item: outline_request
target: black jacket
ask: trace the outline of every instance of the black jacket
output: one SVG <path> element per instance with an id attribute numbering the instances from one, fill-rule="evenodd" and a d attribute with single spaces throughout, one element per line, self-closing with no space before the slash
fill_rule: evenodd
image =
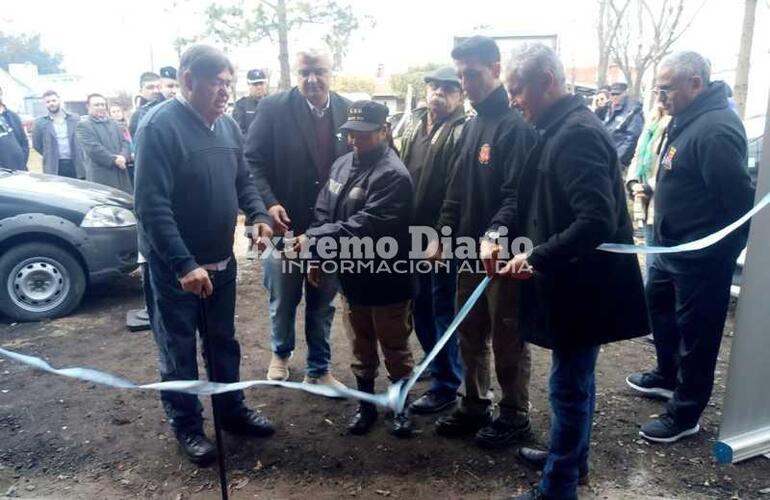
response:
<path id="1" fill-rule="evenodd" d="M 150 101 L 148 101 L 142 98 L 141 104 L 134 112 L 131 116 L 128 127 L 131 137 L 134 138 L 137 132 L 142 119 L 146 116 L 149 111 L 157 105 L 163 102 L 166 100 L 161 97 Z"/>
<path id="2" fill-rule="evenodd" d="M 449 184 L 452 163 L 459 149 L 462 130 L 467 119 L 463 106 L 459 106 L 455 112 L 446 118 L 432 133 L 428 154 L 422 165 L 411 165 L 414 139 L 420 128 L 426 126 L 428 110 L 424 107 L 415 111 L 412 120 L 406 129 L 402 141 L 401 158 L 409 170 L 415 186 L 415 194 L 412 215 L 412 225 L 435 227 L 439 219 L 441 210 Z"/>
<path id="3" fill-rule="evenodd" d="M 576 96 L 565 96 L 552 105 L 537 123 L 539 138 L 522 171 L 520 179 L 505 186 L 506 200 L 493 220 L 492 228 L 518 226 L 520 233 L 531 239 L 535 247 L 528 260 L 535 270 L 535 276 L 522 284 L 520 310 L 521 328 L 526 341 L 548 348 L 566 349 L 600 344 L 644 335 L 650 332 L 640 269 L 636 256 L 607 253 L 595 249 L 603 242 L 633 243 L 631 224 L 615 148 L 609 136 L 596 116 Z"/>
<path id="4" fill-rule="evenodd" d="M 342 238 L 371 238 L 374 244 L 382 237 L 393 237 L 398 245 L 398 252 L 393 259 L 369 259 L 372 265 L 373 273 L 366 269 L 338 273 L 342 291 L 351 304 L 365 306 L 379 306 L 393 304 L 411 299 L 413 295 L 412 273 L 407 272 L 395 273 L 395 262 L 400 261 L 406 267 L 410 243 L 408 227 L 413 196 L 413 188 L 410 175 L 396 153 L 385 143 L 383 146 L 359 158 L 352 152 L 337 159 L 332 167 L 329 181 L 318 196 L 313 225 L 305 234 L 310 238 L 332 238 L 338 242 Z M 390 272 L 376 272 L 383 261 L 389 265 Z"/>
<path id="5" fill-rule="evenodd" d="M 30 147 L 26 132 L 20 118 L 17 114 L 6 108 L 0 114 L 0 119 L 4 120 L 10 128 L 13 136 L 16 140 L 22 151 L 25 168 L 29 157 L 29 151 Z"/>
<path id="6" fill-rule="evenodd" d="M 314 204 L 321 187 L 318 172 L 315 131 L 310 109 L 305 98 L 296 87 L 291 90 L 263 98 L 257 110 L 257 115 L 249 129 L 245 143 L 246 158 L 256 185 L 267 207 L 281 205 L 286 209 L 291 220 L 290 229 L 296 235 L 303 233 L 313 221 Z M 349 151 L 346 139 L 337 129 L 346 121 L 350 101 L 332 92 L 330 96 L 330 107 L 335 134 L 335 156 L 339 157 Z"/>
<path id="7" fill-rule="evenodd" d="M 604 126 L 610 134 L 615 145 L 621 165 L 628 166 L 632 161 L 635 151 L 636 145 L 644 127 L 644 119 L 641 103 L 631 99 L 628 95 L 623 100 L 621 105 L 617 108 L 610 106 L 604 118 Z"/>
<path id="8" fill-rule="evenodd" d="M 460 140 L 461 144 L 460 151 L 454 163 L 452 178 L 436 229 L 446 226 L 452 227 L 454 237 L 468 237 L 477 238 L 483 235 L 494 215 L 499 209 L 503 199 L 502 186 L 513 178 L 519 165 L 536 140 L 534 130 L 525 123 L 517 111 L 510 109 L 507 94 L 502 84 L 482 102 L 474 105 L 478 114 L 464 125 Z"/>
<path id="9" fill-rule="evenodd" d="M 217 118 L 212 131 L 190 107 L 176 98 L 169 100 L 150 111 L 140 125 L 136 138 L 136 174 L 135 205 L 139 222 L 140 250 L 148 259 L 158 258 L 180 278 L 200 265 L 216 263 L 226 259 L 232 255 L 236 220 L 240 207 L 253 222 L 270 223 L 266 210 L 251 180 L 243 157 L 242 136 L 236 123 L 228 115 Z"/>
<path id="10" fill-rule="evenodd" d="M 256 110 L 261 100 L 262 99 L 250 96 L 244 96 L 237 100 L 234 106 L 233 115 L 232 113 L 233 118 L 238 124 L 244 136 L 247 134 L 248 130 L 256 115 Z"/>
<path id="11" fill-rule="evenodd" d="M 753 206 L 754 190 L 747 166 L 747 143 L 744 128 L 738 116 L 728 107 L 727 88 L 723 82 L 713 82 L 689 107 L 671 120 L 661 150 L 654 201 L 655 207 L 654 233 L 656 244 L 671 246 L 695 240 L 717 231 L 745 214 Z M 716 262 L 725 262 L 732 266 L 745 243 L 748 231 L 747 225 L 715 245 L 699 251 L 676 254 L 665 254 L 657 256 L 657 262 L 674 272 L 697 272 Z"/>
<path id="12" fill-rule="evenodd" d="M 59 166 L 59 144 L 56 135 L 53 119 L 49 114 L 37 118 L 34 124 L 32 133 L 33 145 L 35 149 L 43 158 L 43 173 L 57 175 Z M 70 156 L 75 168 L 78 179 L 85 179 L 86 175 L 82 151 L 77 143 L 75 131 L 80 120 L 80 116 L 76 114 L 64 111 L 70 147 Z"/>

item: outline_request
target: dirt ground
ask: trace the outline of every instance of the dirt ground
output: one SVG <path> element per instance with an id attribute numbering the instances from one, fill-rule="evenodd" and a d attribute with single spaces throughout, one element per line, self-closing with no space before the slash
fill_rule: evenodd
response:
<path id="1" fill-rule="evenodd" d="M 321 398 L 294 391 L 258 388 L 246 391 L 248 405 L 270 417 L 278 427 L 274 437 L 262 441 L 225 438 L 231 498 L 290 499 L 389 498 L 412 499 L 501 498 L 528 488 L 539 476 L 516 463 L 512 450 L 489 452 L 476 448 L 470 440 L 451 440 L 435 436 L 432 417 L 417 417 L 417 434 L 409 440 L 398 440 L 387 433 L 382 418 L 370 436 L 348 437 L 343 427 L 355 403 Z M 219 497 L 216 467 L 199 469 L 183 459 L 167 426 L 156 393 L 115 390 L 34 371 L 7 359 L 0 358 L 0 495 L 28 498 L 136 498 L 211 499 Z M 770 498 L 763 490 L 770 487 L 770 461 L 762 457 L 734 466 L 717 465 L 712 458 L 711 447 L 716 438 L 731 339 L 726 336 L 718 368 L 716 391 L 701 423 L 705 431 L 674 446 L 650 445 L 637 437 L 638 426 L 662 410 L 662 404 L 633 396 L 623 383 L 627 372 L 652 366 L 655 350 L 643 340 L 607 345 L 599 357 L 597 410 L 592 445 L 591 486 L 581 490 L 581 498 L 603 499 L 695 498 L 699 499 Z M 140 282 L 136 276 L 93 289 L 72 317 L 42 323 L 12 324 L 0 317 L 0 347 L 42 357 L 56 367 L 85 366 L 106 370 L 143 383 L 158 380 L 156 351 L 150 332 L 130 333 L 125 327 L 125 312 L 142 304 Z M 263 378 L 271 354 L 265 296 L 258 264 L 241 260 L 237 317 L 238 334 L 243 347 L 242 379 Z M 531 397 L 536 442 L 546 442 L 548 421 L 547 374 L 550 363 L 547 351 L 534 349 Z M 338 318 L 332 330 L 334 373 L 347 384 L 355 383 L 348 367 L 350 352 Z M 299 339 L 291 379 L 301 381 L 305 351 L 304 342 Z M 414 393 L 427 388 L 421 382 Z M 385 388 L 382 375 L 377 388 Z M 213 435 L 210 419 L 206 429 Z"/>

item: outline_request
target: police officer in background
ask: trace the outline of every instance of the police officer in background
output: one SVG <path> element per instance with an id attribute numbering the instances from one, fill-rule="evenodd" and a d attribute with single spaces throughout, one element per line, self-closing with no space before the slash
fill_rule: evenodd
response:
<path id="1" fill-rule="evenodd" d="M 247 82 L 249 86 L 249 94 L 239 99 L 235 104 L 233 115 L 241 130 L 244 135 L 247 133 L 248 129 L 256 115 L 256 111 L 260 101 L 267 93 L 267 78 L 265 72 L 259 69 L 253 69 L 247 72 Z"/>
<path id="2" fill-rule="evenodd" d="M 164 99 L 165 100 L 174 97 L 177 93 L 179 86 L 177 79 L 177 70 L 172 66 L 167 66 L 160 69 L 160 91 Z M 162 101 L 157 101 L 156 104 Z"/>

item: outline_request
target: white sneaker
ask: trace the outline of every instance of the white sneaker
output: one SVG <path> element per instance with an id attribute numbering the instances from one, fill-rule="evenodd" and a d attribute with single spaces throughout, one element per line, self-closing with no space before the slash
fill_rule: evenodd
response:
<path id="1" fill-rule="evenodd" d="M 280 357 L 273 353 L 267 372 L 267 379 L 274 381 L 284 381 L 288 380 L 290 374 L 289 369 L 289 361 L 291 356 L 284 358 Z"/>

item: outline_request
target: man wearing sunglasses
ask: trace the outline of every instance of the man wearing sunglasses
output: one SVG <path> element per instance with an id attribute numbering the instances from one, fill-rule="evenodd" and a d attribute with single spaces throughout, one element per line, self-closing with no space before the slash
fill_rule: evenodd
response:
<path id="1" fill-rule="evenodd" d="M 346 120 L 350 101 L 329 90 L 332 75 L 330 55 L 312 50 L 299 52 L 296 62 L 297 86 L 288 91 L 266 97 L 260 102 L 246 138 L 245 154 L 257 186 L 271 216 L 276 235 L 305 233 L 313 219 L 316 197 L 329 178 L 331 167 L 335 160 L 350 150 L 339 129 Z M 330 374 L 330 329 L 335 310 L 333 303 L 338 288 L 334 279 L 324 280 L 322 287 L 309 286 L 303 273 L 285 266 L 281 256 L 273 256 L 263 260 L 265 285 L 269 294 L 269 308 L 272 325 L 272 358 L 266 377 L 271 380 L 287 380 L 289 376 L 289 361 L 295 349 L 295 326 L 296 310 L 305 292 L 305 335 L 308 348 L 304 382 L 341 387 L 343 385 Z"/>
<path id="2" fill-rule="evenodd" d="M 672 118 L 661 149 L 654 201 L 655 205 L 654 240 L 655 245 L 673 246 L 693 241 L 718 231 L 743 215 L 753 206 L 754 191 L 747 167 L 747 142 L 743 124 L 728 104 L 728 87 L 723 81 L 710 82 L 710 63 L 696 52 L 679 52 L 671 55 L 661 63 L 656 79 L 658 98 Z M 657 255 L 651 266 L 646 289 L 657 355 L 657 366 L 648 372 L 631 374 L 626 380 L 628 385 L 641 394 L 668 400 L 665 411 L 641 427 L 640 436 L 655 442 L 671 443 L 700 431 L 699 420 L 712 392 L 715 368 L 730 298 L 730 287 L 736 260 L 746 241 L 748 228 L 744 226 L 718 243 L 699 251 Z"/>
<path id="3" fill-rule="evenodd" d="M 427 107 L 415 109 L 410 125 L 406 127 L 401 155 L 415 185 L 415 199 L 412 208 L 411 225 L 435 227 L 440 215 L 450 176 L 450 163 L 459 146 L 461 133 L 466 120 L 462 89 L 456 70 L 451 67 L 442 67 L 425 76 Z M 427 355 L 444 333 L 454 317 L 455 296 L 457 276 L 451 261 L 450 266 L 418 275 L 418 291 L 412 306 L 414 317 L 414 329 L 421 346 Z M 432 383 L 430 389 L 412 404 L 412 412 L 421 414 L 435 413 L 453 406 L 457 400 L 457 390 L 462 382 L 463 371 L 456 339 L 452 339 L 441 351 L 431 366 Z"/>

